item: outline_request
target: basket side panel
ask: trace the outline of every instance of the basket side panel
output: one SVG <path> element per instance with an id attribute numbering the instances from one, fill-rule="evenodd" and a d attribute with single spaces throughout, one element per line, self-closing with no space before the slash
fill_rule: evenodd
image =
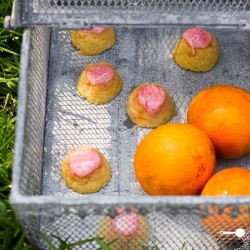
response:
<path id="1" fill-rule="evenodd" d="M 46 100 L 47 77 L 48 57 L 49 48 L 50 30 L 47 28 L 37 28 L 32 30 L 31 35 L 31 48 L 27 84 L 27 95 L 25 121 L 24 130 L 23 153 L 23 159 L 20 183 L 20 192 L 25 195 L 39 195 L 41 186 L 42 174 L 43 139 L 44 135 L 44 124 Z"/>
<path id="2" fill-rule="evenodd" d="M 33 206 L 31 203 L 24 207 L 21 201 L 22 197 L 27 196 L 38 195 L 41 193 L 43 150 L 44 131 L 47 79 L 48 55 L 49 50 L 50 28 L 37 28 L 24 31 L 24 36 L 21 59 L 21 71 L 19 87 L 19 102 L 17 117 L 17 125 L 15 147 L 15 155 L 13 171 L 13 186 L 10 199 L 13 208 L 19 219 L 21 224 L 30 240 L 33 244 L 38 241 L 39 231 L 39 216 L 35 216 Z M 31 214 L 27 214 L 28 210 L 33 212 Z"/>
<path id="3" fill-rule="evenodd" d="M 219 25 L 226 26 L 230 25 L 237 26 L 245 25 L 249 19 L 250 2 L 246 0 L 242 1 L 225 0 L 221 1 L 215 0 L 195 0 L 176 1 L 168 0 L 153 0 L 149 1 L 145 0 L 121 0 L 117 1 L 111 0 L 37 0 L 31 1 L 27 0 L 22 2 L 22 25 L 29 26 L 39 24 L 46 24 L 54 27 L 75 28 L 88 27 L 94 24 L 99 24 L 122 25 L 126 24 L 137 25 L 154 25 L 171 24 L 175 25 L 186 24 L 195 24 L 199 25 L 204 24 L 217 26 Z"/>
<path id="4" fill-rule="evenodd" d="M 234 235 L 224 235 L 220 236 L 220 228 L 224 229 L 232 230 L 225 220 L 224 215 L 234 221 L 235 217 L 233 213 L 237 212 L 238 219 L 241 215 L 241 217 L 238 221 L 241 225 L 248 226 L 246 213 L 239 213 L 237 206 L 231 206 L 231 210 L 219 205 L 216 211 L 211 211 L 210 207 L 194 206 L 179 204 L 162 206 L 160 203 L 155 205 L 143 204 L 127 204 L 123 206 L 116 204 L 116 206 L 104 205 L 100 206 L 94 205 L 66 205 L 58 204 L 57 207 L 48 206 L 41 208 L 41 217 L 40 232 L 43 237 L 40 237 L 39 246 L 43 249 L 49 249 L 44 237 L 50 240 L 59 248 L 59 244 L 58 237 L 70 244 L 78 242 L 74 249 L 98 249 L 100 242 L 110 243 L 110 249 L 124 249 L 128 250 L 141 249 L 207 249 L 215 250 L 242 249 L 248 246 L 249 238 L 249 232 L 245 229 L 246 237 L 240 238 Z M 120 219 L 120 225 L 128 231 L 134 229 L 134 220 L 132 219 L 135 214 L 139 221 L 139 225 L 135 235 L 125 237 L 115 231 L 114 222 Z M 132 215 L 127 221 L 122 221 L 121 214 Z M 124 209 L 122 213 L 118 212 L 117 208 Z M 220 214 L 217 213 L 220 209 Z"/>

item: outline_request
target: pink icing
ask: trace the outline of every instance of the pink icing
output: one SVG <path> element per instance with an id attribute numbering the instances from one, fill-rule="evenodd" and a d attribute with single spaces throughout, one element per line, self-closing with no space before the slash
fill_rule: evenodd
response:
<path id="1" fill-rule="evenodd" d="M 95 27 L 89 30 L 84 30 L 84 32 L 89 33 L 95 34 L 99 34 L 105 30 L 105 27 Z"/>
<path id="2" fill-rule="evenodd" d="M 124 211 L 121 213 L 113 219 L 111 220 L 111 224 L 113 229 L 116 233 L 117 234 L 123 236 L 129 236 L 133 235 L 137 231 L 139 227 L 139 223 L 138 216 L 137 214 L 131 211 L 130 214 Z"/>
<path id="3" fill-rule="evenodd" d="M 164 91 L 160 87 L 153 85 L 146 85 L 140 89 L 137 97 L 139 102 L 141 103 L 146 110 L 147 113 L 151 115 L 155 115 L 159 112 L 161 107 L 165 101 L 166 99 L 166 95 Z"/>
<path id="4" fill-rule="evenodd" d="M 203 29 L 197 28 L 191 28 L 193 29 L 189 29 L 184 32 L 183 37 L 188 44 L 193 48 L 203 48 L 208 47 L 212 40 L 212 36 L 210 33 Z"/>
<path id="5" fill-rule="evenodd" d="M 114 76 L 114 70 L 110 67 L 101 65 L 97 65 L 90 68 L 87 72 L 87 77 L 91 84 L 95 85 L 100 84 L 104 84 L 110 81 L 111 81 Z"/>
<path id="6" fill-rule="evenodd" d="M 70 166 L 70 170 L 71 174 L 80 177 L 84 177 L 88 175 L 94 171 L 98 168 L 101 162 L 101 159 L 98 153 L 92 149 L 88 148 L 80 148 L 70 154 L 69 160 Z"/>

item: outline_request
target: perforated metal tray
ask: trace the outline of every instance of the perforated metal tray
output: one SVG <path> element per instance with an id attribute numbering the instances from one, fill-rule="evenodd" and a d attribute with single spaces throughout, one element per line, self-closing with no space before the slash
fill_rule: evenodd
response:
<path id="1" fill-rule="evenodd" d="M 249 90 L 250 65 L 249 32 L 233 32 L 226 30 L 211 30 L 217 38 L 221 53 L 218 63 L 211 71 L 204 73 L 196 73 L 183 70 L 173 62 L 171 52 L 185 28 L 117 28 L 117 44 L 111 49 L 97 56 L 87 57 L 80 54 L 70 43 L 70 30 L 60 30 L 40 27 L 24 30 L 21 64 L 22 67 L 19 86 L 19 101 L 16 130 L 15 154 L 13 172 L 13 185 L 10 198 L 11 203 L 30 240 L 35 244 L 45 249 L 50 249 L 41 236 L 54 234 L 72 242 L 96 236 L 99 221 L 104 215 L 108 215 L 115 206 L 123 205 L 127 207 L 134 206 L 150 221 L 150 236 L 149 246 L 161 249 L 181 249 L 184 244 L 186 249 L 235 249 L 240 241 L 217 241 L 203 228 L 200 219 L 208 215 L 207 206 L 214 204 L 221 208 L 230 205 L 234 208 L 230 216 L 238 215 L 240 205 L 250 205 L 250 197 L 220 197 L 178 196 L 150 197 L 144 193 L 135 178 L 133 170 L 133 154 L 139 142 L 150 130 L 137 127 L 130 122 L 125 111 L 125 103 L 133 88 L 144 82 L 157 82 L 166 88 L 173 99 L 178 114 L 171 121 L 185 122 L 187 106 L 194 95 L 204 88 L 219 83 L 226 83 L 243 87 Z M 60 165 L 67 152 L 74 147 L 84 144 L 89 144 L 97 147 L 106 155 L 112 168 L 113 176 L 109 184 L 97 193 L 86 195 L 80 195 L 67 188 L 60 175 Z M 123 91 L 108 104 L 95 106 L 90 104 L 80 97 L 76 90 L 77 79 L 86 65 L 101 60 L 108 61 L 117 69 L 123 81 Z M 218 160 L 216 171 L 228 167 L 238 165 L 249 169 L 250 155 L 236 160 Z M 97 244 L 92 242 L 75 249 L 97 249 Z M 201 204 L 205 210 L 200 210 Z"/>
<path id="2" fill-rule="evenodd" d="M 121 25 L 151 26 L 170 25 L 198 25 L 239 29 L 249 29 L 250 13 L 250 0 L 168 0 L 76 0 L 15 0 L 12 16 L 5 19 L 5 27 L 10 28 L 14 28 L 18 26 L 22 26 L 27 27 L 41 25 L 64 28 L 89 28 L 93 25 L 99 25 L 103 24 L 116 26 Z"/>

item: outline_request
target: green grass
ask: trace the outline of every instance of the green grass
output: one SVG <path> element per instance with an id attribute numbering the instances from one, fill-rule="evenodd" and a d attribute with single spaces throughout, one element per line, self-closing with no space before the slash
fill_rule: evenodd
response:
<path id="1" fill-rule="evenodd" d="M 43 238 L 47 243 L 50 249 L 53 250 L 70 250 L 74 247 L 77 246 L 83 246 L 84 248 L 84 244 L 91 242 L 95 242 L 101 247 L 95 250 L 110 250 L 110 248 L 109 246 L 113 244 L 117 239 L 105 244 L 101 238 L 97 237 L 86 239 L 81 240 L 76 242 L 70 243 L 72 242 L 67 242 L 67 240 L 63 240 L 59 237 L 55 235 L 51 235 L 50 237 L 44 235 Z M 56 239 L 59 246 L 60 247 L 55 246 L 53 242 L 51 241 L 54 239 Z"/>

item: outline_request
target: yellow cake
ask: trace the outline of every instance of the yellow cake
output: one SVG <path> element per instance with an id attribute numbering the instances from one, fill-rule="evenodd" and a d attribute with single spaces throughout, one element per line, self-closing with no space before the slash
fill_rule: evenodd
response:
<path id="1" fill-rule="evenodd" d="M 76 192 L 83 194 L 96 192 L 107 184 L 111 178 L 112 172 L 108 161 L 104 155 L 100 151 L 93 147 L 89 146 L 80 146 L 75 148 L 68 152 L 61 165 L 61 174 L 64 181 L 67 186 Z"/>
<path id="2" fill-rule="evenodd" d="M 75 46 L 81 53 L 82 54 L 86 56 L 91 56 L 99 54 L 113 47 L 116 43 L 116 34 L 114 28 L 112 28 L 106 27 L 108 28 L 100 27 L 96 27 L 90 30 L 73 30 L 71 34 L 71 39 L 73 46 Z"/>
<path id="3" fill-rule="evenodd" d="M 120 92 L 122 88 L 122 81 L 120 76 L 114 67 L 110 64 L 106 62 L 99 62 L 90 64 L 84 69 L 79 78 L 77 85 L 77 89 L 81 96 L 91 103 L 96 104 L 104 104 L 110 101 L 117 96 Z"/>
<path id="4" fill-rule="evenodd" d="M 214 67 L 218 60 L 220 53 L 218 45 L 215 36 L 211 33 L 205 30 L 197 28 L 193 28 L 195 29 L 190 29 L 185 32 L 180 40 L 176 45 L 172 53 L 173 58 L 178 65 L 184 69 L 199 72 L 205 72 L 210 70 Z"/>
<path id="5" fill-rule="evenodd" d="M 140 85 L 136 88 L 134 90 L 130 95 L 127 101 L 127 108 L 126 106 L 127 113 L 131 121 L 138 126 L 141 127 L 153 128 L 166 123 L 173 117 L 176 113 L 173 102 L 167 91 L 162 87 L 156 83 L 145 83 Z"/>

